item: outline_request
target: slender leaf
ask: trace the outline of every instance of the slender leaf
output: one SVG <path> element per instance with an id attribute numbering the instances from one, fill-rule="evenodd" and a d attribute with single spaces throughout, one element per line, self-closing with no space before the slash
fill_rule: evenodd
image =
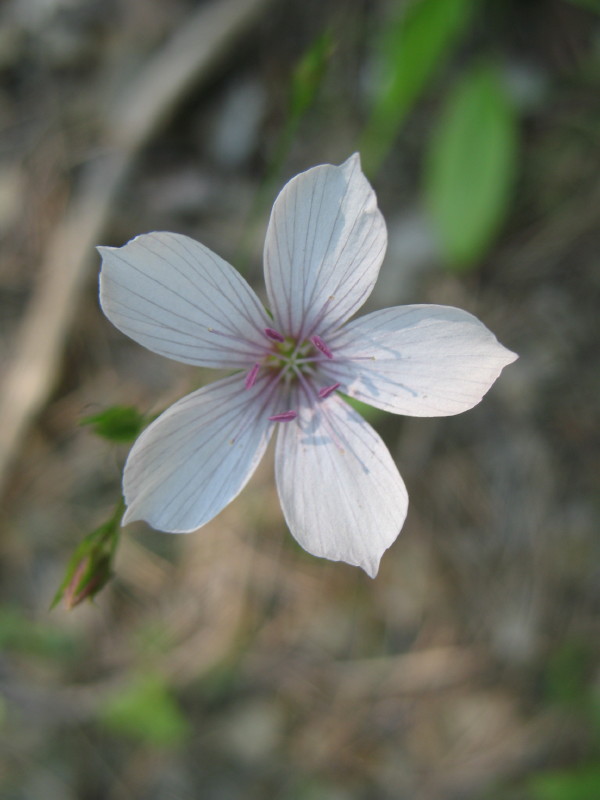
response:
<path id="1" fill-rule="evenodd" d="M 381 74 L 370 117 L 365 128 L 360 146 L 365 173 L 373 175 L 377 171 L 388 152 L 406 116 L 459 40 L 470 20 L 472 11 L 478 0 L 414 0 L 404 15 L 387 25 L 377 45 Z"/>
<path id="2" fill-rule="evenodd" d="M 287 93 L 288 103 L 284 122 L 280 130 L 268 163 L 264 179 L 257 192 L 249 217 L 247 228 L 238 245 L 235 261 L 237 268 L 243 273 L 249 257 L 250 246 L 256 224 L 264 225 L 264 210 L 271 204 L 284 162 L 295 138 L 299 127 L 306 114 L 316 102 L 332 56 L 336 45 L 332 32 L 328 27 L 314 39 L 295 64 L 291 74 Z"/>
<path id="3" fill-rule="evenodd" d="M 324 30 L 311 44 L 296 64 L 292 74 L 290 89 L 289 116 L 291 120 L 296 120 L 303 116 L 313 103 L 326 72 L 333 50 L 334 44 L 332 35 L 329 30 Z"/>

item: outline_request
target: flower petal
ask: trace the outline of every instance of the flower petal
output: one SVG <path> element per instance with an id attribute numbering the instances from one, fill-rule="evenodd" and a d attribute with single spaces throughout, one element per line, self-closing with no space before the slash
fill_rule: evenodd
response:
<path id="1" fill-rule="evenodd" d="M 411 305 L 384 309 L 354 320 L 330 339 L 329 344 L 335 358 L 327 364 L 328 375 L 341 383 L 340 391 L 371 405 L 399 414 L 428 417 L 452 415 L 468 410 L 478 403 L 493 384 L 503 368 L 518 357 L 499 343 L 494 335 L 475 316 L 457 308 L 434 305 Z"/>
<path id="2" fill-rule="evenodd" d="M 359 157 L 357 153 L 340 166 L 322 165 L 311 169 L 293 178 L 282 190 L 274 204 L 265 241 L 265 278 L 269 300 L 277 325 L 287 334 L 304 339 L 315 333 L 326 334 L 352 315 L 365 301 L 371 292 L 384 256 L 387 240 L 385 222 L 377 207 L 375 194 L 361 170 Z"/>
<path id="3" fill-rule="evenodd" d="M 256 360 L 266 349 L 264 330 L 269 321 L 258 297 L 235 269 L 203 245 L 184 235 L 161 232 L 155 232 L 136 237 L 121 248 L 99 247 L 103 261 L 100 279 L 100 300 L 103 311 L 115 326 L 136 341 L 154 352 L 185 363 L 211 367 L 245 367 L 250 359 Z"/>
<path id="4" fill-rule="evenodd" d="M 134 445 L 125 467 L 123 486 L 127 509 L 123 523 L 143 519 L 157 529 L 169 532 L 187 532 L 197 529 L 215 516 L 242 490 L 260 461 L 270 438 L 274 425 L 267 418 L 274 408 L 273 384 L 263 377 L 249 390 L 244 389 L 244 376 L 238 373 L 188 395 L 169 408 L 143 432 Z"/>
<path id="5" fill-rule="evenodd" d="M 372 577 L 376 576 L 381 555 L 395 540 L 404 522 L 408 504 L 406 489 L 389 452 L 380 437 L 366 421 L 337 396 L 330 396 L 315 408 L 302 408 L 298 419 L 281 426 L 278 436 L 276 452 L 276 474 L 278 491 L 287 523 L 293 535 L 305 550 L 314 555 L 362 567 Z"/>

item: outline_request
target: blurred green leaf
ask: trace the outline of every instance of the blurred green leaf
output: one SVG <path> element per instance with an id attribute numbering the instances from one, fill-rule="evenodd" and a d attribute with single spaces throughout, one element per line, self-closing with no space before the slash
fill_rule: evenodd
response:
<path id="1" fill-rule="evenodd" d="M 154 746 L 172 746 L 177 744 L 188 734 L 189 728 L 188 724 L 164 680 L 156 675 L 143 675 L 109 699 L 101 709 L 100 721 L 114 733 Z"/>
<path id="2" fill-rule="evenodd" d="M 372 111 L 361 140 L 360 147 L 364 170 L 369 175 L 376 173 L 389 150 L 407 114 L 458 41 L 470 20 L 473 7 L 480 0 L 415 0 L 399 19 L 387 24 L 378 45 L 381 77 L 374 99 Z"/>
<path id="3" fill-rule="evenodd" d="M 575 768 L 570 770 L 542 773 L 533 777 L 529 783 L 530 789 L 535 800 L 595 800 L 600 797 L 600 765 L 589 765 Z"/>
<path id="4" fill-rule="evenodd" d="M 113 406 L 96 415 L 85 417 L 80 420 L 80 426 L 90 426 L 97 435 L 112 441 L 123 443 L 132 442 L 139 434 L 146 424 L 146 419 L 136 408 L 128 406 Z"/>
<path id="5" fill-rule="evenodd" d="M 61 661 L 67 661 L 77 655 L 78 649 L 78 642 L 68 633 L 46 623 L 42 624 L 28 618 L 21 609 L 10 606 L 0 607 L 0 651 L 4 652 L 11 651 L 40 658 Z"/>
<path id="6" fill-rule="evenodd" d="M 236 266 L 243 274 L 247 265 L 255 226 L 259 223 L 262 229 L 264 211 L 272 203 L 276 185 L 279 181 L 282 167 L 296 135 L 300 124 L 307 111 L 314 104 L 335 47 L 335 42 L 331 31 L 327 29 L 314 39 L 293 67 L 287 92 L 289 99 L 285 118 L 266 167 L 264 179 L 255 196 L 246 231 L 239 242 L 235 260 Z"/>
<path id="7" fill-rule="evenodd" d="M 505 93 L 498 71 L 489 65 L 473 68 L 457 86 L 451 95 L 431 143 L 425 177 L 425 200 L 440 238 L 443 251 L 450 264 L 457 269 L 468 268 L 484 253 L 503 221 L 508 207 L 515 176 L 517 148 L 517 123 L 514 110 Z"/>
<path id="8" fill-rule="evenodd" d="M 314 40 L 297 63 L 293 71 L 291 80 L 289 113 L 292 120 L 296 120 L 303 116 L 313 102 L 326 71 L 333 49 L 333 39 L 330 31 L 326 30 Z"/>
<path id="9" fill-rule="evenodd" d="M 105 523 L 86 536 L 76 548 L 68 563 L 63 580 L 53 599 L 50 607 L 51 611 L 63 599 L 65 606 L 69 611 L 86 599 L 95 597 L 112 577 L 112 564 L 119 538 L 119 525 L 124 512 L 124 505 L 122 499 L 117 505 L 113 516 Z"/>
<path id="10" fill-rule="evenodd" d="M 548 701 L 576 709 L 588 709 L 591 691 L 590 686 L 593 669 L 593 653 L 588 643 L 576 641 L 567 641 L 548 656 L 544 675 L 546 694 Z"/>
<path id="11" fill-rule="evenodd" d="M 334 41 L 330 31 L 326 30 L 314 40 L 296 63 L 292 72 L 289 89 L 289 103 L 287 117 L 281 132 L 269 167 L 260 198 L 261 206 L 272 190 L 272 185 L 278 175 L 298 129 L 299 124 L 307 111 L 314 102 L 326 71 L 334 48 Z"/>
<path id="12" fill-rule="evenodd" d="M 574 5 L 577 5 L 585 9 L 593 12 L 600 13 L 600 0 L 566 0 Z"/>

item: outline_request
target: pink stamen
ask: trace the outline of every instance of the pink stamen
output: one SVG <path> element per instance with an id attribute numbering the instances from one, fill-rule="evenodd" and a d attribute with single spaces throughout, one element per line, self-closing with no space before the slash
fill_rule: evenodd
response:
<path id="1" fill-rule="evenodd" d="M 265 328 L 264 332 L 265 332 L 266 336 L 272 340 L 282 343 L 285 341 L 285 337 L 275 330 L 271 328 Z"/>
<path id="2" fill-rule="evenodd" d="M 295 419 L 298 415 L 296 411 L 292 410 L 274 415 L 267 418 L 271 421 L 278 422 L 286 422 Z"/>
<path id="3" fill-rule="evenodd" d="M 318 393 L 319 399 L 324 399 L 326 398 L 340 387 L 341 384 L 338 382 L 330 386 L 321 388 Z"/>
<path id="4" fill-rule="evenodd" d="M 245 381 L 245 386 L 246 390 L 250 389 L 255 384 L 260 367 L 260 366 L 257 362 L 250 370 L 247 375 Z"/>
<path id="5" fill-rule="evenodd" d="M 327 358 L 332 359 L 333 355 L 331 351 L 325 343 L 322 338 L 317 335 L 313 335 L 310 340 L 314 346 L 324 354 Z"/>

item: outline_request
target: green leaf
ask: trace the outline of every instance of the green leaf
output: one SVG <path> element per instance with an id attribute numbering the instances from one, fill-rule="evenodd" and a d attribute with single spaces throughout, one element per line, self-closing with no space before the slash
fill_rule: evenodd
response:
<path id="1" fill-rule="evenodd" d="M 547 701 L 575 709 L 589 709 L 594 658 L 593 651 L 588 642 L 569 640 L 564 642 L 548 656 L 544 675 Z"/>
<path id="2" fill-rule="evenodd" d="M 571 770 L 542 773 L 533 777 L 529 783 L 530 789 L 535 800 L 593 800 L 600 797 L 600 765 L 590 765 L 577 767 Z"/>
<path id="3" fill-rule="evenodd" d="M 381 78 L 374 99 L 373 107 L 360 143 L 360 149 L 365 172 L 370 175 L 376 173 L 389 150 L 406 116 L 457 43 L 466 28 L 477 0 L 415 0 L 399 19 L 387 24 L 378 45 Z"/>
<path id="4" fill-rule="evenodd" d="M 189 727 L 186 720 L 163 679 L 156 675 L 144 675 L 139 677 L 128 686 L 122 689 L 103 705 L 100 715 L 100 721 L 113 732 L 131 739 L 155 746 L 172 746 L 180 743 L 188 733 Z"/>
<path id="5" fill-rule="evenodd" d="M 293 71 L 290 89 L 290 119 L 297 120 L 303 116 L 313 102 L 326 71 L 333 49 L 333 39 L 330 31 L 326 30 L 314 40 L 310 46 L 297 63 Z"/>
<path id="6" fill-rule="evenodd" d="M 303 117 L 315 101 L 334 49 L 334 41 L 331 31 L 325 30 L 314 40 L 296 63 L 291 74 L 289 89 L 289 102 L 286 120 L 280 133 L 263 186 L 259 194 L 259 206 L 263 206 L 267 196 L 272 193 L 272 186 L 280 171 Z"/>
<path id="7" fill-rule="evenodd" d="M 247 267 L 249 253 L 252 249 L 251 242 L 257 225 L 264 226 L 264 211 L 272 202 L 283 164 L 289 152 L 303 118 L 314 103 L 326 72 L 335 46 L 334 36 L 328 28 L 316 37 L 294 65 L 290 78 L 287 95 L 289 99 L 286 111 L 286 116 L 277 138 L 267 166 L 265 176 L 256 194 L 246 230 L 238 244 L 235 262 L 238 269 L 243 273 Z"/>
<path id="8" fill-rule="evenodd" d="M 450 265 L 457 269 L 469 268 L 483 255 L 501 226 L 508 208 L 515 176 L 517 149 L 517 123 L 514 110 L 506 95 L 498 71 L 492 67 L 485 65 L 472 69 L 463 79 L 451 95 L 431 143 L 425 175 L 425 201 L 437 230 L 443 251 Z"/>
<path id="9" fill-rule="evenodd" d="M 113 406 L 96 415 L 85 417 L 80 420 L 80 426 L 92 426 L 94 433 L 109 440 L 121 443 L 128 443 L 134 441 L 146 424 L 146 419 L 136 408 L 128 406 Z"/>
<path id="10" fill-rule="evenodd" d="M 16 607 L 8 606 L 0 606 L 0 651 L 5 653 L 9 651 L 26 654 L 33 656 L 37 659 L 48 659 L 65 662 L 76 656 L 78 652 L 78 642 L 68 633 L 47 623 L 41 624 L 28 618 L 22 610 Z"/>

